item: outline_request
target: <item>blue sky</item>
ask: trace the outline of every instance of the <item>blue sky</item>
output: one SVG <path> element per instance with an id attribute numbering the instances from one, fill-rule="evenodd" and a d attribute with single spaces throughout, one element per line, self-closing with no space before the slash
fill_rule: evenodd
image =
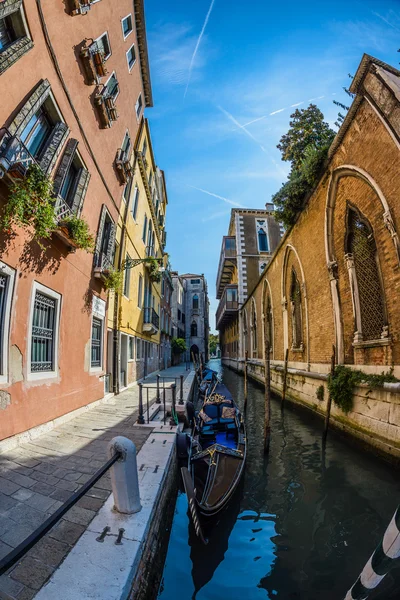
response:
<path id="1" fill-rule="evenodd" d="M 333 127 L 339 109 L 331 102 L 336 99 L 348 104 L 350 100 L 341 88 L 350 84 L 349 73 L 354 74 L 364 51 L 397 67 L 400 60 L 400 0 L 318 0 L 274 2 L 266 0 L 194 0 L 145 0 L 146 16 L 154 107 L 147 110 L 157 163 L 165 171 L 169 201 L 167 217 L 168 248 L 173 268 L 182 272 L 204 273 L 208 281 L 211 305 L 210 324 L 215 329 L 215 282 L 222 238 L 227 232 L 231 208 L 238 205 L 249 208 L 263 207 L 284 181 L 289 170 L 276 147 L 282 134 L 287 131 L 290 115 L 298 104 L 303 109 L 313 98 Z"/>

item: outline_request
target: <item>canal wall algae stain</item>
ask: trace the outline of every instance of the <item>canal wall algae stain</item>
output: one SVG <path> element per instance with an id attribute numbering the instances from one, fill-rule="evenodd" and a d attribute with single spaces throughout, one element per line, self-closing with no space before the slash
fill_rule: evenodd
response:
<path id="1" fill-rule="evenodd" d="M 207 547 L 200 546 L 192 534 L 187 512 L 187 501 L 183 495 L 178 495 L 168 552 L 158 600 L 174 600 L 178 597 L 184 600 L 215 600 L 227 597 L 233 600 L 273 599 L 284 600 L 337 600 L 343 597 L 380 540 L 397 505 L 400 494 L 399 472 L 385 462 L 348 444 L 346 440 L 332 432 L 324 449 L 322 445 L 322 427 L 312 412 L 286 411 L 282 414 L 278 399 L 272 399 L 271 442 L 269 456 L 264 456 L 262 440 L 264 395 L 260 386 L 250 381 L 247 415 L 248 454 L 242 493 L 230 508 L 231 513 L 222 517 Z M 376 598 L 394 600 L 400 598 L 400 573 L 398 568 L 388 576 Z M 223 368 L 223 381 L 232 392 L 239 406 L 243 406 L 243 378 L 229 369 Z"/>

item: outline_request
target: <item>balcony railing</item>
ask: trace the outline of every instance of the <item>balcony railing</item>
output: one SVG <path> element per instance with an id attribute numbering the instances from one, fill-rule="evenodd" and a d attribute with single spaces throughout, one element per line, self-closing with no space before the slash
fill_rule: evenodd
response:
<path id="1" fill-rule="evenodd" d="M 19 178 L 24 176 L 27 170 L 32 164 L 36 164 L 36 161 L 24 144 L 18 137 L 13 135 L 8 130 L 4 129 L 0 131 L 3 133 L 0 143 L 0 177 L 3 177 L 7 172 L 11 178 L 12 177 Z"/>
<path id="2" fill-rule="evenodd" d="M 100 121 L 103 128 L 111 127 L 113 122 L 117 120 L 118 116 L 117 110 L 116 110 L 114 97 L 108 93 L 100 92 L 95 94 L 94 100 L 94 104 L 97 109 Z"/>
<path id="3" fill-rule="evenodd" d="M 159 328 L 159 316 L 153 308 L 144 308 L 144 324 L 149 325 L 147 324 L 154 326 L 154 327 L 158 332 Z"/>
<path id="4" fill-rule="evenodd" d="M 236 248 L 236 240 L 235 236 L 224 236 L 223 239 L 218 270 L 216 286 L 217 294 L 217 299 L 221 298 L 225 286 L 230 284 L 233 272 L 235 268 L 237 255 Z"/>
<path id="5" fill-rule="evenodd" d="M 131 154 L 122 149 L 118 149 L 115 161 L 115 165 L 119 179 L 122 184 L 126 184 L 133 175 L 133 171 L 131 163 Z"/>
<path id="6" fill-rule="evenodd" d="M 69 206 L 61 196 L 58 196 L 55 202 L 55 218 L 57 222 L 58 223 L 67 217 L 72 216 L 73 212 Z"/>
<path id="7" fill-rule="evenodd" d="M 223 294 L 218 306 L 216 313 L 216 328 L 230 321 L 234 317 L 238 310 L 238 289 L 237 285 L 230 285 L 225 288 Z"/>
<path id="8" fill-rule="evenodd" d="M 108 256 L 104 253 L 100 252 L 94 254 L 94 260 L 95 276 L 100 275 L 101 277 L 101 273 L 107 272 L 113 270 L 114 266 L 112 262 Z"/>

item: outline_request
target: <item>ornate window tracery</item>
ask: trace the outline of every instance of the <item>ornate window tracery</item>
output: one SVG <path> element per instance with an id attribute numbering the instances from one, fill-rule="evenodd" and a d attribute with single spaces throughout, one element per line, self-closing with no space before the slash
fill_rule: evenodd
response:
<path id="1" fill-rule="evenodd" d="M 292 349 L 298 349 L 303 350 L 302 316 L 302 300 L 301 287 L 294 267 L 291 274 L 290 301 L 292 320 Z"/>

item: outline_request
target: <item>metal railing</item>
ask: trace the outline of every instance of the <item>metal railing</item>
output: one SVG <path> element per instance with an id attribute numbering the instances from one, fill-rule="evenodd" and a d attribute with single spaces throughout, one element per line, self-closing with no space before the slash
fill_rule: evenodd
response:
<path id="1" fill-rule="evenodd" d="M 161 377 L 157 376 L 157 386 L 145 385 L 139 382 L 139 413 L 137 423 L 141 425 L 146 423 L 150 424 L 150 413 L 151 401 L 154 400 L 153 404 L 163 404 L 163 422 L 166 423 L 167 412 L 166 409 L 166 403 L 168 392 L 170 392 L 171 402 L 171 411 L 172 419 L 171 424 L 177 424 L 176 411 L 176 392 L 177 386 L 176 381 L 180 378 L 169 378 L 175 381 L 169 386 L 165 387 L 165 381 L 163 387 L 160 387 L 160 381 Z M 179 404 L 183 404 L 183 376 L 181 376 L 181 383 Z M 155 398 L 149 398 L 149 390 L 156 390 Z M 146 420 L 144 416 L 144 397 L 145 395 L 146 409 Z M 165 380 L 168 378 L 162 378 Z"/>
<path id="2" fill-rule="evenodd" d="M 238 290 L 237 284 L 233 286 L 227 286 L 224 291 L 218 306 L 216 313 L 216 322 L 217 326 L 226 311 L 238 311 L 237 289 Z M 231 290 L 236 290 L 236 300 L 227 300 L 227 294 Z"/>
<path id="3" fill-rule="evenodd" d="M 159 316 L 153 308 L 144 308 L 144 323 L 147 324 L 152 324 L 155 328 L 159 329 Z"/>
<path id="4" fill-rule="evenodd" d="M 3 128 L 0 132 L 3 132 L 0 144 L 0 164 L 3 170 L 6 172 L 12 167 L 16 165 L 20 165 L 25 172 L 32 164 L 37 164 L 36 160 L 31 154 L 23 142 L 18 138 L 20 137 L 11 134 L 7 129 Z"/>
<path id="5" fill-rule="evenodd" d="M 100 252 L 101 253 L 95 253 L 94 256 L 94 266 L 95 268 L 99 268 L 102 270 L 112 270 L 114 267 L 113 263 L 108 256 L 104 253 Z"/>
<path id="6" fill-rule="evenodd" d="M 74 506 L 96 483 L 122 456 L 121 452 L 116 452 L 88 481 L 73 494 L 72 494 L 68 500 L 47 519 L 31 534 L 13 550 L 0 560 L 0 576 L 2 575 L 22 558 L 45 534 L 49 532 L 68 510 Z"/>
<path id="7" fill-rule="evenodd" d="M 60 195 L 56 198 L 55 205 L 55 218 L 57 222 L 61 221 L 65 218 L 72 215 L 74 213 L 73 212 L 69 206 L 61 196 Z"/>

